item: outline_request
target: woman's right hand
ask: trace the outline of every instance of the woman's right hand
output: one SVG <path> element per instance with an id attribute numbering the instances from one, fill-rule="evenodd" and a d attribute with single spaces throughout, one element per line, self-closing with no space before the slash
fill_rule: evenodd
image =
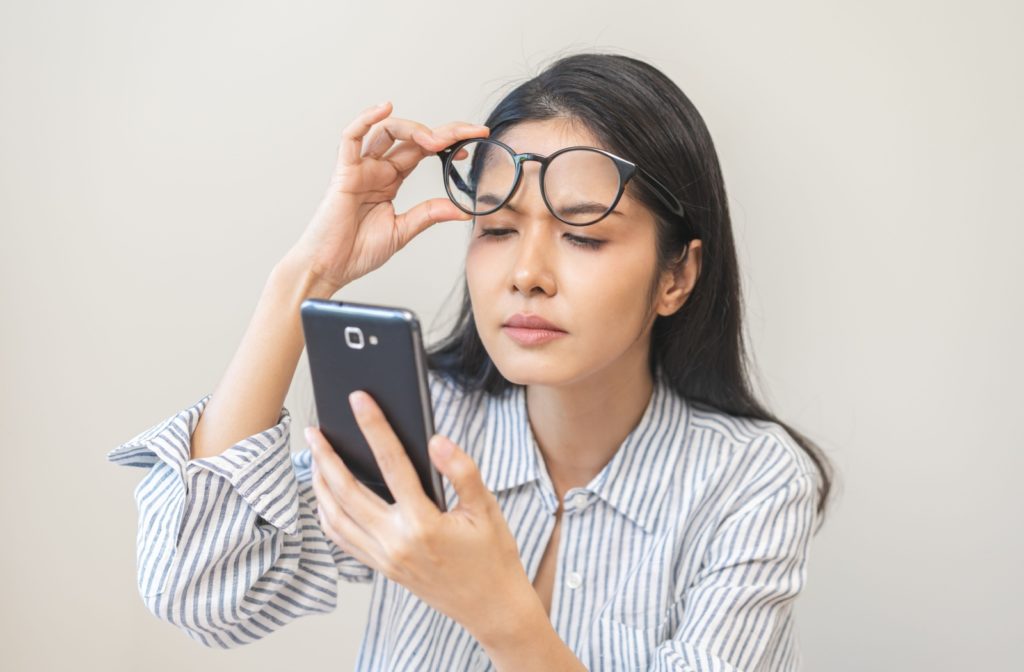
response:
<path id="1" fill-rule="evenodd" d="M 392 202 L 402 182 L 423 159 L 462 139 L 488 136 L 489 128 L 462 122 L 455 122 L 433 129 L 414 121 L 389 116 L 393 107 L 389 103 L 362 111 L 343 131 L 336 165 L 327 191 L 311 221 L 289 254 L 299 258 L 299 263 L 306 266 L 318 285 L 334 291 L 379 267 L 417 235 L 437 221 L 468 220 L 471 216 L 457 208 L 447 197 L 426 200 L 397 215 Z M 363 138 L 372 130 L 370 137 L 364 149 Z"/>

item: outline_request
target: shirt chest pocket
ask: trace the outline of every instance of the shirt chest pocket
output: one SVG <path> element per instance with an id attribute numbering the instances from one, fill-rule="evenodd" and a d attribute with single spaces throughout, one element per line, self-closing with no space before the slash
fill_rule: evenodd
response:
<path id="1" fill-rule="evenodd" d="M 598 615 L 599 620 L 615 623 L 638 630 L 656 630 L 666 625 L 672 613 L 673 603 L 668 597 L 653 587 L 641 592 L 631 591 L 620 593 L 611 599 Z"/>
<path id="2" fill-rule="evenodd" d="M 626 570 L 617 582 L 614 590 L 601 607 L 597 616 L 601 619 L 644 631 L 654 630 L 666 624 L 674 604 L 675 582 L 671 550 L 663 538 L 652 544 L 640 560 Z"/>
<path id="3" fill-rule="evenodd" d="M 600 616 L 595 623 L 590 648 L 590 664 L 589 669 L 593 672 L 646 669 L 654 650 L 668 635 L 664 632 L 667 622 L 649 627 L 638 627 Z"/>
<path id="4" fill-rule="evenodd" d="M 630 568 L 620 580 L 614 592 L 605 602 L 596 615 L 590 650 L 595 669 L 643 669 L 651 653 L 661 641 L 669 638 L 676 602 L 674 597 L 675 585 L 671 552 L 663 537 L 652 544 L 640 560 Z"/>
<path id="5" fill-rule="evenodd" d="M 645 602 L 642 596 L 632 593 L 619 594 L 608 604 L 595 621 L 590 647 L 591 671 L 608 670 L 645 670 L 654 651 L 661 642 L 671 638 L 673 625 L 676 621 L 673 617 L 681 602 L 668 604 L 659 596 L 648 595 L 650 602 Z"/>

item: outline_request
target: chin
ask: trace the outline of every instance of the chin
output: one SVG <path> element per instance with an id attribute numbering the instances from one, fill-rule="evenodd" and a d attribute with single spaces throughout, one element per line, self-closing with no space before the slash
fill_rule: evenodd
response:
<path id="1" fill-rule="evenodd" d="M 559 363 L 555 357 L 547 353 L 515 351 L 506 350 L 490 358 L 502 376 L 513 384 L 522 385 L 536 385 L 557 386 L 567 381 L 570 377 L 567 373 L 564 358 Z"/>

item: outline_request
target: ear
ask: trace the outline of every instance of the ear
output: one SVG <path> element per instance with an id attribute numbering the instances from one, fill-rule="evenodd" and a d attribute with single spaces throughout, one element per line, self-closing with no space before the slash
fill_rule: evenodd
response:
<path id="1" fill-rule="evenodd" d="M 702 254 L 702 243 L 698 238 L 690 241 L 683 253 L 664 274 L 661 279 L 656 304 L 657 314 L 664 316 L 672 315 L 682 307 L 690 295 L 700 275 Z"/>

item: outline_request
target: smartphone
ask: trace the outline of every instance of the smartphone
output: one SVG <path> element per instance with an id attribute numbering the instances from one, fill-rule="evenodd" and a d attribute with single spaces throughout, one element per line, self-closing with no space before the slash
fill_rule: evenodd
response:
<path id="1" fill-rule="evenodd" d="M 430 460 L 427 445 L 435 430 L 420 323 L 413 311 L 397 307 L 318 299 L 305 299 L 300 306 L 301 318 L 308 358 L 320 431 L 355 477 L 390 504 L 396 502 L 383 477 L 372 451 L 355 418 L 347 396 L 356 389 L 368 392 L 379 406 L 398 437 L 418 475 L 425 492 L 441 511 L 447 511 L 440 473 Z"/>

